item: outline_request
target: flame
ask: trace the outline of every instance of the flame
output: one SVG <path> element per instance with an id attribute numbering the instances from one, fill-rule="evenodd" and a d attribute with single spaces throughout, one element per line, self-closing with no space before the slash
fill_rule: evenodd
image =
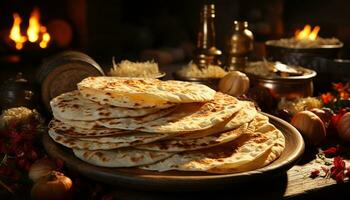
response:
<path id="1" fill-rule="evenodd" d="M 310 25 L 305 25 L 303 30 L 297 30 L 295 33 L 295 38 L 298 40 L 312 40 L 312 41 L 317 39 L 318 32 L 320 31 L 320 27 L 319 26 L 315 26 L 312 30 Z"/>
<path id="2" fill-rule="evenodd" d="M 46 48 L 47 47 L 49 42 L 51 38 L 49 33 L 45 32 L 42 37 L 42 41 L 39 43 L 39 45 L 41 48 Z"/>
<path id="3" fill-rule="evenodd" d="M 47 28 L 44 26 L 40 24 L 40 12 L 38 8 L 34 8 L 34 9 L 31 14 L 29 21 L 29 26 L 27 30 L 27 33 L 29 41 L 33 43 L 38 41 L 41 34 L 41 41 L 39 42 L 39 46 L 42 48 L 46 48 L 51 38 L 49 33 L 47 32 Z"/>
<path id="4" fill-rule="evenodd" d="M 15 13 L 13 14 L 13 18 L 14 20 L 13 25 L 10 32 L 9 38 L 15 42 L 15 46 L 17 50 L 19 50 L 23 48 L 23 44 L 25 43 L 27 39 L 26 37 L 21 35 L 20 25 L 22 21 L 22 20 L 19 15 L 20 14 Z"/>
<path id="5" fill-rule="evenodd" d="M 47 28 L 44 26 L 40 24 L 40 12 L 38 8 L 34 8 L 29 19 L 29 25 L 27 31 L 27 37 L 21 35 L 20 26 L 22 20 L 18 14 L 16 13 L 13 14 L 14 19 L 13 26 L 10 33 L 9 37 L 16 43 L 16 49 L 20 50 L 21 49 L 22 49 L 24 44 L 27 40 L 27 39 L 32 43 L 38 42 L 40 47 L 43 48 L 47 48 L 49 42 L 50 42 L 51 38 L 50 34 L 47 32 Z"/>
<path id="6" fill-rule="evenodd" d="M 39 38 L 40 26 L 41 28 L 40 21 L 40 13 L 38 8 L 34 8 L 34 9 L 31 14 L 29 21 L 29 26 L 27 30 L 28 40 L 33 43 L 37 41 Z"/>

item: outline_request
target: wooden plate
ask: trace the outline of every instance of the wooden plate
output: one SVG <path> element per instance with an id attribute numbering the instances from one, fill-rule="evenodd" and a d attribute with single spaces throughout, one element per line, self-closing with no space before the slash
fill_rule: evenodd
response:
<path id="1" fill-rule="evenodd" d="M 78 171 L 83 175 L 92 179 L 102 182 L 118 186 L 122 186 L 146 190 L 163 190 L 174 191 L 197 190 L 221 188 L 229 186 L 251 182 L 263 178 L 269 178 L 284 173 L 295 164 L 304 152 L 304 143 L 301 135 L 292 125 L 276 117 L 265 114 L 270 118 L 270 122 L 280 129 L 284 135 L 286 140 L 286 146 L 281 156 L 271 164 L 259 169 L 240 173 L 219 175 L 200 172 L 183 172 L 173 171 L 160 173 L 156 172 L 143 170 L 136 168 L 108 168 L 95 166 L 82 161 L 75 157 L 70 149 L 64 147 L 56 143 L 46 134 L 43 136 L 43 143 L 47 153 L 53 157 L 61 159 L 65 162 L 68 168 Z"/>

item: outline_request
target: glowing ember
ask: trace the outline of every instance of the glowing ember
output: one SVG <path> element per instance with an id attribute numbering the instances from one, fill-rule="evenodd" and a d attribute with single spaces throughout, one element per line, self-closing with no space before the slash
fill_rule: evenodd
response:
<path id="1" fill-rule="evenodd" d="M 13 18 L 14 20 L 13 25 L 10 32 L 9 38 L 15 42 L 15 46 L 17 50 L 19 50 L 23 48 L 23 44 L 25 43 L 27 39 L 26 37 L 21 35 L 20 25 L 22 21 L 22 20 L 18 14 L 16 13 L 13 14 Z"/>
<path id="2" fill-rule="evenodd" d="M 47 31 L 46 27 L 40 24 L 40 12 L 38 8 L 34 8 L 34 9 L 31 14 L 29 21 L 29 25 L 27 30 L 27 37 L 22 35 L 21 36 L 20 25 L 22 20 L 21 20 L 20 16 L 16 13 L 12 16 L 14 16 L 14 21 L 10 34 L 10 39 L 14 41 L 16 44 L 16 49 L 20 50 L 21 49 L 22 49 L 24 44 L 27 40 L 27 38 L 28 37 L 29 42 L 33 43 L 38 42 L 40 47 L 42 48 L 46 48 L 51 39 L 50 35 Z"/>
<path id="3" fill-rule="evenodd" d="M 320 31 L 320 27 L 319 26 L 315 26 L 312 30 L 310 25 L 305 25 L 303 30 L 297 30 L 295 33 L 295 38 L 298 40 L 311 40 L 313 41 L 317 39 L 318 32 Z"/>

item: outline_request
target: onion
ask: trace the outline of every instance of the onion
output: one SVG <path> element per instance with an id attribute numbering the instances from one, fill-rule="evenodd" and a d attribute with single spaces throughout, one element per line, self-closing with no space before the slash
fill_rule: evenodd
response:
<path id="1" fill-rule="evenodd" d="M 56 168 L 55 163 L 51 160 L 47 158 L 43 158 L 43 159 L 38 160 L 31 165 L 29 172 L 29 178 L 34 182 L 36 182 L 41 178 L 47 175 L 53 170 Z"/>
<path id="2" fill-rule="evenodd" d="M 37 181 L 31 190 L 31 196 L 33 200 L 48 200 L 46 199 L 55 200 L 66 200 L 71 199 L 72 186 L 73 184 L 70 178 L 67 177 L 62 173 L 56 171 L 52 171 L 47 176 L 43 177 Z"/>

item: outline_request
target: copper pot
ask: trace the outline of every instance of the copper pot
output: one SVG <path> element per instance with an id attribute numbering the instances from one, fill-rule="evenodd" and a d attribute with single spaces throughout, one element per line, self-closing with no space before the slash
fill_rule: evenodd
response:
<path id="1" fill-rule="evenodd" d="M 314 91 L 313 84 L 313 79 L 316 75 L 315 71 L 307 69 L 304 69 L 308 72 L 304 75 L 299 76 L 281 77 L 264 77 L 251 74 L 247 74 L 250 79 L 251 85 L 253 87 L 260 87 L 268 89 L 270 95 L 274 98 L 278 100 L 282 98 L 290 99 L 294 99 L 296 98 L 312 96 Z"/>
<path id="2" fill-rule="evenodd" d="M 313 79 L 316 75 L 316 72 L 311 70 L 305 69 L 310 72 L 305 75 L 300 76 L 284 77 L 264 77 L 251 74 L 247 73 L 250 80 L 250 88 L 248 92 L 247 96 L 255 101 L 263 111 L 268 112 L 272 112 L 276 110 L 279 101 L 283 98 L 290 100 L 303 97 L 308 97 L 313 95 L 314 87 L 313 83 Z"/>

